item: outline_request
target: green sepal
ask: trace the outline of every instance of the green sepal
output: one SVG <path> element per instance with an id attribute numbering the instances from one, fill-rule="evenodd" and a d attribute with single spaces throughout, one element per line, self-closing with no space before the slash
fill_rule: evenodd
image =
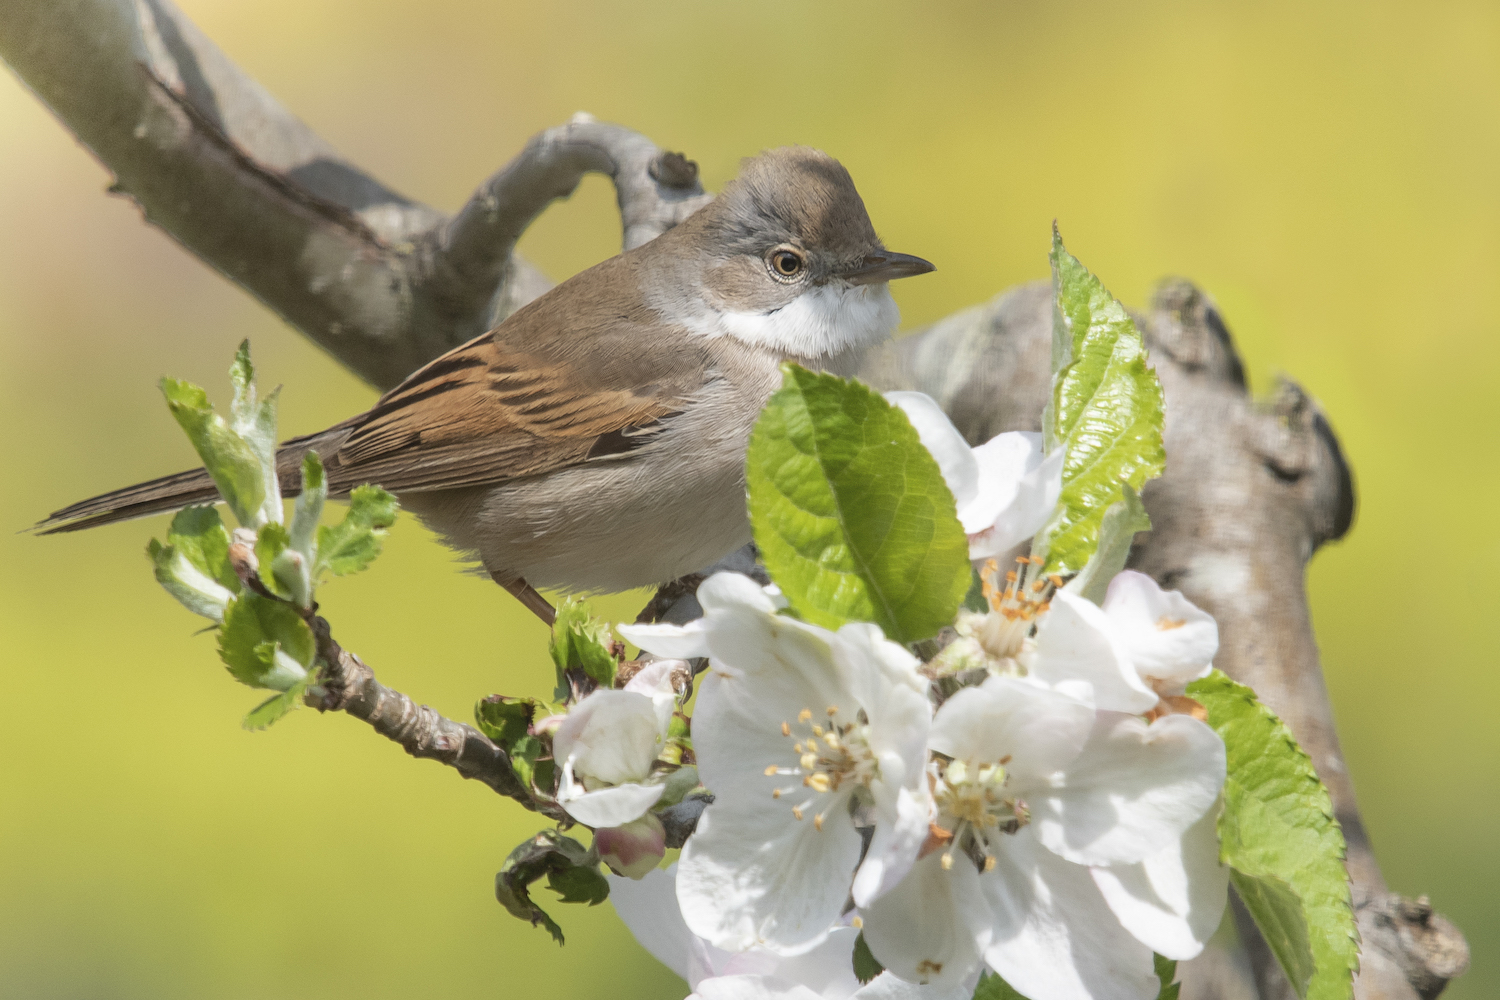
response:
<path id="1" fill-rule="evenodd" d="M 1211 675 L 1188 685 L 1186 694 L 1206 707 L 1209 725 L 1223 738 L 1227 752 L 1227 775 L 1217 827 L 1221 845 L 1221 861 L 1229 867 L 1232 882 L 1298 995 L 1309 1000 L 1348 1000 L 1358 965 L 1359 935 L 1352 908 L 1350 884 L 1344 864 L 1345 842 L 1327 790 L 1318 778 L 1311 761 L 1284 724 L 1246 688 L 1215 669 Z"/>
<path id="2" fill-rule="evenodd" d="M 531 899 L 530 889 L 533 883 L 545 876 L 550 887 L 561 894 L 563 902 L 586 902 L 593 906 L 608 896 L 608 882 L 598 871 L 598 857 L 577 841 L 551 829 L 540 832 L 514 849 L 495 877 L 495 897 L 510 913 L 535 925 L 543 925 L 560 945 L 565 942 L 561 927 Z M 572 872 L 593 870 L 594 879 Z"/>
<path id="3" fill-rule="evenodd" d="M 1080 572 L 1068 582 L 1065 589 L 1076 593 L 1101 606 L 1106 596 L 1109 583 L 1126 565 L 1136 533 L 1151 529 L 1151 522 L 1137 493 L 1128 483 L 1121 483 L 1122 499 L 1112 504 L 1106 509 L 1101 523 L 1098 546 Z"/>
<path id="4" fill-rule="evenodd" d="M 261 476 L 263 501 L 257 514 L 257 523 L 280 523 L 282 519 L 281 497 L 277 475 L 276 438 L 278 388 L 262 399 L 258 399 L 254 368 L 250 360 L 248 338 L 240 344 L 229 372 L 234 391 L 231 407 L 231 427 L 246 443 L 256 457 Z"/>
<path id="5" fill-rule="evenodd" d="M 296 609 L 289 604 L 246 591 L 228 604 L 218 638 L 220 656 L 234 677 L 248 686 L 285 691 L 306 677 L 316 655 L 316 641 L 310 628 Z"/>
<path id="6" fill-rule="evenodd" d="M 1148 365 L 1144 341 L 1126 310 L 1080 262 L 1067 252 L 1055 227 L 1051 256 L 1054 286 L 1053 387 L 1042 421 L 1046 450 L 1065 447 L 1061 495 L 1055 513 L 1033 542 L 1033 553 L 1046 557 L 1045 572 L 1067 575 L 1081 571 L 1098 546 L 1105 511 L 1122 496 L 1122 483 L 1139 491 L 1146 480 L 1160 474 L 1166 465 L 1162 434 L 1164 404 L 1160 384 Z"/>
<path id="7" fill-rule="evenodd" d="M 872 953 L 862 932 L 855 939 L 852 954 L 852 966 L 854 974 L 859 983 L 866 984 L 885 971 L 884 967 Z"/>
<path id="8" fill-rule="evenodd" d="M 517 741 L 529 735 L 529 729 L 537 713 L 538 703 L 532 699 L 514 698 L 493 694 L 475 704 L 475 717 L 477 728 L 509 754 Z"/>
<path id="9" fill-rule="evenodd" d="M 158 383 L 171 412 L 188 437 L 223 498 L 240 524 L 254 529 L 264 522 L 261 513 L 266 501 L 266 485 L 259 459 L 251 445 L 214 411 L 203 389 L 191 383 L 165 377 Z"/>
<path id="10" fill-rule="evenodd" d="M 154 539 L 148 544 L 147 553 L 152 562 L 156 579 L 173 596 L 191 611 L 217 622 L 222 622 L 225 607 L 242 586 L 227 558 L 231 539 L 216 510 L 211 507 L 189 507 L 177 513 L 169 527 L 166 545 Z"/>
<path id="11" fill-rule="evenodd" d="M 394 496 L 378 486 L 362 485 L 351 491 L 348 510 L 339 525 L 319 527 L 317 534 L 317 564 L 312 575 L 315 580 L 325 569 L 337 576 L 343 576 L 363 570 L 380 554 L 385 532 L 395 521 L 399 504 Z"/>
<path id="12" fill-rule="evenodd" d="M 973 1000 L 1029 1000 L 1008 984 L 999 974 L 987 970 L 982 973 L 973 995 Z"/>
<path id="13" fill-rule="evenodd" d="M 1177 965 L 1176 961 L 1168 959 L 1158 954 L 1153 954 L 1154 971 L 1159 980 L 1160 986 L 1157 1000 L 1179 1000 L 1181 984 L 1175 982 Z"/>
<path id="14" fill-rule="evenodd" d="M 559 701 L 565 700 L 571 691 L 566 675 L 570 671 L 579 670 L 601 688 L 613 688 L 618 661 L 612 649 L 613 639 L 609 623 L 590 616 L 588 604 L 579 598 L 567 598 L 557 609 L 548 651 L 555 665 L 558 687 L 556 696 Z"/>
<path id="15" fill-rule="evenodd" d="M 746 465 L 751 525 L 766 566 L 798 617 L 834 629 L 849 621 L 874 621 L 893 640 L 911 642 L 931 637 L 952 620 L 971 583 L 967 538 L 956 516 L 955 501 L 937 466 L 904 412 L 861 383 L 783 363 L 783 386 L 769 399 L 752 432 Z"/>
<path id="16" fill-rule="evenodd" d="M 248 713 L 242 723 L 243 728 L 252 731 L 261 731 L 278 721 L 300 704 L 307 689 L 314 681 L 316 671 L 309 671 L 307 675 L 285 691 L 272 696 L 257 706 Z"/>

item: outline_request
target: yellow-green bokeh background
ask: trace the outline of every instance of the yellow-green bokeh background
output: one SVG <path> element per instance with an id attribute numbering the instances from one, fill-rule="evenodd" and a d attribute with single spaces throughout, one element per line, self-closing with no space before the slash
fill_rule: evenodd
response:
<path id="1" fill-rule="evenodd" d="M 1185 273 L 1216 294 L 1261 389 L 1275 370 L 1289 371 L 1325 403 L 1357 474 L 1361 510 L 1351 537 L 1317 556 L 1310 575 L 1315 619 L 1348 759 L 1385 872 L 1396 890 L 1427 893 L 1469 933 L 1475 965 L 1448 995 L 1473 1000 L 1500 994 L 1497 618 L 1495 417 L 1500 257 L 1500 11 L 1492 2 L 1183 4 L 600 2 L 187 0 L 185 9 L 238 61 L 349 156 L 404 192 L 449 210 L 532 134 L 584 108 L 697 158 L 712 188 L 759 148 L 795 141 L 829 149 L 849 166 L 889 246 L 932 258 L 939 272 L 898 288 L 908 327 L 1044 275 L 1049 221 L 1059 218 L 1072 249 L 1127 301 L 1141 305 L 1159 276 Z M 508 849 L 537 825 L 517 808 L 429 763 L 412 762 L 353 720 L 301 712 L 266 734 L 243 733 L 237 722 L 258 696 L 228 680 L 195 621 L 153 585 L 140 550 L 160 520 L 47 540 L 10 533 L 66 501 L 191 464 L 152 384 L 167 371 L 222 392 L 233 345 L 250 336 L 267 382 L 284 382 L 283 431 L 310 432 L 368 405 L 374 394 L 104 191 L 108 177 L 12 77 L 0 80 L 0 829 L 0 997 L 26 997 L 681 996 L 677 983 L 634 946 L 608 909 L 558 911 L 572 938 L 566 950 L 501 913 L 489 882 Z M 490 584 L 462 574 L 418 526 L 403 520 L 373 572 L 324 590 L 341 639 L 375 665 L 383 680 L 459 718 L 484 693 L 546 690 L 542 631 Z M 522 249 L 559 280 L 615 251 L 619 229 L 608 184 L 595 178 L 527 235 Z"/>

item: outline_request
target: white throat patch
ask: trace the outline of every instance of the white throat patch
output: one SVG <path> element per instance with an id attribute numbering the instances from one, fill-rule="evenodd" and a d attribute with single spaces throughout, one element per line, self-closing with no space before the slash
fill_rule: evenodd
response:
<path id="1" fill-rule="evenodd" d="M 835 280 L 807 291 L 782 308 L 768 312 L 712 312 L 689 326 L 698 334 L 710 336 L 728 335 L 749 344 L 770 348 L 789 355 L 820 357 L 878 343 L 890 337 L 899 325 L 899 311 L 891 295 L 888 284 L 851 285 Z"/>

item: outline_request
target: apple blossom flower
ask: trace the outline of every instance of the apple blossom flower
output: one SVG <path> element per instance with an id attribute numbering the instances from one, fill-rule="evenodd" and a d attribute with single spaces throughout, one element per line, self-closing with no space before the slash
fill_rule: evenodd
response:
<path id="1" fill-rule="evenodd" d="M 945 702 L 933 720 L 930 747 L 940 755 L 932 767 L 936 813 L 924 856 L 901 883 L 863 910 L 864 932 L 875 957 L 905 980 L 949 984 L 967 979 L 982 960 L 1023 994 L 1048 1000 L 1150 1000 L 1158 991 L 1147 938 L 1164 940 L 1182 931 L 1200 932 L 1172 913 L 1145 913 L 1141 884 L 1172 886 L 1172 860 L 1162 845 L 1183 844 L 1217 800 L 1225 775 L 1225 748 L 1216 733 L 1186 715 L 1168 715 L 1149 723 L 1135 715 L 1096 711 L 1087 704 L 1022 677 L 991 677 L 981 686 L 962 689 Z M 1206 858 L 1195 839 L 1175 856 L 1182 886 L 1212 874 L 1196 870 L 1206 861 L 1217 869 L 1217 852 Z M 1108 872 L 1096 880 L 1094 867 Z"/>
<path id="2" fill-rule="evenodd" d="M 691 933 L 677 905 L 676 866 L 655 870 L 637 882 L 610 875 L 610 902 L 642 947 L 686 981 L 696 1000 L 819 1000 L 968 1000 L 973 989 L 913 985 L 885 972 L 862 986 L 854 975 L 851 958 L 858 930 L 846 923 L 831 928 L 821 944 L 797 956 L 783 956 L 761 948 L 740 952 L 726 952 Z"/>
<path id="3" fill-rule="evenodd" d="M 553 753 L 562 770 L 557 802 L 577 821 L 595 829 L 621 827 L 643 817 L 662 795 L 665 786 L 653 777 L 653 766 L 665 741 L 676 699 L 670 676 L 675 662 L 663 660 L 646 665 L 622 690 L 602 689 L 588 694 L 554 725 Z"/>
<path id="4" fill-rule="evenodd" d="M 1102 607 L 1064 588 L 1050 598 L 1050 611 L 1038 620 L 1034 652 L 1027 664 L 1030 675 L 1052 686 L 1086 684 L 1092 688 L 1092 701 L 1098 709 L 1134 713 L 1153 711 L 1163 699 L 1178 706 L 1187 682 L 1207 675 L 1218 646 L 1217 626 L 1213 618 L 1175 591 L 1164 591 L 1147 575 L 1125 569 L 1112 578 Z"/>
<path id="5" fill-rule="evenodd" d="M 1064 451 L 1061 447 L 1045 455 L 1040 433 L 1005 432 L 972 449 L 932 398 L 920 392 L 898 391 L 886 393 L 884 398 L 904 411 L 923 443 L 935 459 L 956 501 L 958 517 L 969 539 L 971 560 L 981 560 L 1005 553 L 1040 530 L 1052 514 L 1060 494 Z"/>
<path id="6" fill-rule="evenodd" d="M 927 833 L 931 802 L 924 772 L 931 705 L 917 659 L 870 624 L 849 624 L 835 632 L 779 615 L 776 600 L 746 576 L 720 572 L 703 583 L 697 596 L 705 612 L 696 629 L 620 627 L 626 638 L 662 655 L 708 655 L 710 665 L 699 691 L 693 727 L 695 753 L 702 783 L 716 796 L 684 848 L 679 867 L 678 897 L 689 928 L 718 947 L 735 952 L 759 946 L 787 954 L 812 948 L 825 938 L 851 895 L 861 907 L 895 884 L 911 866 Z M 873 828 L 866 850 L 860 827 Z"/>

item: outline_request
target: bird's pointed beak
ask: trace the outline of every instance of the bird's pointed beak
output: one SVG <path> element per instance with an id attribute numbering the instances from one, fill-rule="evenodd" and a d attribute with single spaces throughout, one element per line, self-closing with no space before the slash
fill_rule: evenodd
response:
<path id="1" fill-rule="evenodd" d="M 920 257 L 883 250 L 869 254 L 846 269 L 840 271 L 838 276 L 851 284 L 869 284 L 928 273 L 935 270 L 935 265 Z"/>

